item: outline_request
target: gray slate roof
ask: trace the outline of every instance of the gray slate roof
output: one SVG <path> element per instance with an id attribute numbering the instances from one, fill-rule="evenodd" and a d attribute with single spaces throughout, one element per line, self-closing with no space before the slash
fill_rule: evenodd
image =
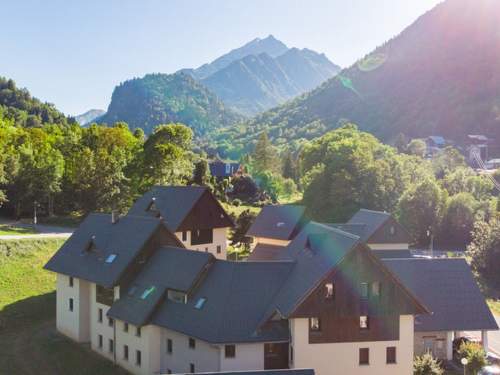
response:
<path id="1" fill-rule="evenodd" d="M 291 240 L 304 223 L 304 219 L 305 207 L 294 205 L 271 205 L 269 206 L 264 206 L 247 233 L 248 236 L 269 238 L 281 240 Z"/>
<path id="2" fill-rule="evenodd" d="M 72 235 L 63 245 L 59 251 L 53 256 L 45 266 L 45 269 L 93 282 L 106 287 L 112 287 L 117 283 L 122 273 L 130 263 L 136 257 L 147 241 L 162 224 L 159 219 L 146 217 L 128 216 L 122 217 L 116 224 L 112 223 L 111 215 L 103 214 L 90 214 Z M 106 259 L 112 254 L 118 255 L 112 263 L 106 263 Z M 92 240 L 96 248 L 92 251 L 86 251 Z"/>
<path id="3" fill-rule="evenodd" d="M 128 214 L 139 216 L 154 216 L 154 214 L 147 211 L 154 197 L 155 206 L 159 211 L 168 228 L 173 232 L 177 230 L 184 220 L 189 214 L 196 203 L 207 189 L 206 187 L 192 186 L 155 186 L 153 189 L 146 193 L 135 202 Z"/>
<path id="4" fill-rule="evenodd" d="M 299 234 L 288 246 L 280 259 L 284 260 L 289 259 L 296 263 L 280 291 L 276 296 L 266 315 L 268 317 L 276 311 L 280 312 L 284 317 L 288 317 L 307 294 L 316 286 L 318 282 L 344 258 L 346 254 L 358 244 L 359 237 L 319 223 L 309 222 Z"/>
<path id="5" fill-rule="evenodd" d="M 167 289 L 185 292 L 189 292 L 201 274 L 214 258 L 210 253 L 206 253 L 171 247 L 165 247 L 157 250 L 147 263 L 128 289 L 122 293 L 121 298 L 113 304 L 107 314 L 114 318 L 126 321 L 135 325 L 141 326 L 145 324 L 151 316 L 155 308 L 165 295 Z M 145 290 L 148 290 L 154 286 L 154 290 L 144 299 L 141 297 Z M 134 290 L 134 293 L 129 293 Z"/>
<path id="6" fill-rule="evenodd" d="M 471 270 L 464 259 L 428 259 L 415 258 L 411 259 L 383 259 L 384 263 L 403 283 L 433 314 L 417 316 L 415 323 L 415 330 L 425 332 L 433 331 L 496 330 L 498 327 L 473 277 Z"/>
<path id="7" fill-rule="evenodd" d="M 283 246 L 271 245 L 263 243 L 258 243 L 250 254 L 247 260 L 250 261 L 266 261 L 275 260 L 280 257 L 281 253 L 287 249 Z"/>
<path id="8" fill-rule="evenodd" d="M 177 303 L 165 299 L 152 317 L 152 323 L 211 343 L 235 343 L 273 341 L 288 341 L 289 337 L 288 325 L 286 321 L 278 321 L 264 327 L 259 327 L 264 314 L 292 268 L 294 263 L 289 261 L 277 262 L 233 262 L 218 260 L 210 267 L 207 276 L 189 299 L 187 304 Z M 195 303 L 202 297 L 207 299 L 201 309 L 195 309 Z"/>
<path id="9" fill-rule="evenodd" d="M 197 373 L 200 375 L 314 375 L 315 373 L 313 369 L 287 369 L 283 370 L 273 370 L 251 371 L 247 371 L 225 372 Z"/>
<path id="10" fill-rule="evenodd" d="M 362 241 L 366 242 L 370 238 L 391 216 L 389 213 L 364 209 L 360 209 L 348 222 L 351 226 L 354 224 L 364 224 L 364 230 L 360 236 Z"/>

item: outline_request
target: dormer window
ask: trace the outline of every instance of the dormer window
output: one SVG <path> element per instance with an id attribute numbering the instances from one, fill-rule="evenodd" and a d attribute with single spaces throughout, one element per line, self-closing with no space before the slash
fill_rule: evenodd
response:
<path id="1" fill-rule="evenodd" d="M 368 283 L 364 282 L 360 283 L 360 295 L 362 299 L 367 299 L 368 297 Z"/>
<path id="2" fill-rule="evenodd" d="M 97 249 L 95 243 L 95 236 L 92 236 L 90 240 L 87 244 L 85 248 L 85 252 L 95 252 Z"/>
<path id="3" fill-rule="evenodd" d="M 169 289 L 167 293 L 167 299 L 177 303 L 181 303 L 186 304 L 187 302 L 187 294 L 183 292 L 178 291 Z"/>
<path id="4" fill-rule="evenodd" d="M 325 286 L 325 299 L 329 300 L 333 300 L 334 298 L 334 284 L 332 283 L 326 283 Z"/>

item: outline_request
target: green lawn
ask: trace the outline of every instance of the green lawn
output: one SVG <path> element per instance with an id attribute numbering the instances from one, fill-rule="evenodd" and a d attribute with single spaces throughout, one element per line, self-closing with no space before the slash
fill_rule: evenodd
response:
<path id="1" fill-rule="evenodd" d="M 88 375 L 110 375 L 125 374 L 127 373 L 94 353 L 85 345 L 77 344 L 58 334 L 55 329 L 55 275 L 41 268 L 65 240 L 56 239 L 24 240 L 0 241 L 0 374 L 31 374 L 42 375 L 65 374 Z"/>
<path id="2" fill-rule="evenodd" d="M 493 313 L 500 315 L 500 302 L 499 300 L 495 300 L 489 299 L 487 301 L 489 306 Z"/>
<path id="3" fill-rule="evenodd" d="M 34 229 L 25 227 L 22 227 L 12 226 L 4 224 L 5 225 L 0 225 L 0 235 L 18 235 L 31 234 L 35 234 L 37 233 Z"/>

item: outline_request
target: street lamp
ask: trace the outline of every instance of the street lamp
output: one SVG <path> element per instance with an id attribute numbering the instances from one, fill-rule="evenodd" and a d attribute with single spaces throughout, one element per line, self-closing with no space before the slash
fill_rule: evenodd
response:
<path id="1" fill-rule="evenodd" d="M 461 363 L 464 367 L 464 375 L 466 374 L 466 367 L 468 363 L 468 362 L 467 358 L 462 358 L 461 361 Z"/>

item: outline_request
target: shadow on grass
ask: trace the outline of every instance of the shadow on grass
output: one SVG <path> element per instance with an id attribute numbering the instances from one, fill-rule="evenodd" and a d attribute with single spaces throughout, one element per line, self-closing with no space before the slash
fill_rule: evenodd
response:
<path id="1" fill-rule="evenodd" d="M 116 366 L 108 360 L 91 351 L 88 344 L 79 344 L 58 333 L 55 327 L 55 308 L 56 304 L 55 292 L 27 298 L 8 305 L 0 312 L 0 359 L 0 374 L 64 375 L 68 374 L 77 375 L 124 375 L 129 373 Z"/>

